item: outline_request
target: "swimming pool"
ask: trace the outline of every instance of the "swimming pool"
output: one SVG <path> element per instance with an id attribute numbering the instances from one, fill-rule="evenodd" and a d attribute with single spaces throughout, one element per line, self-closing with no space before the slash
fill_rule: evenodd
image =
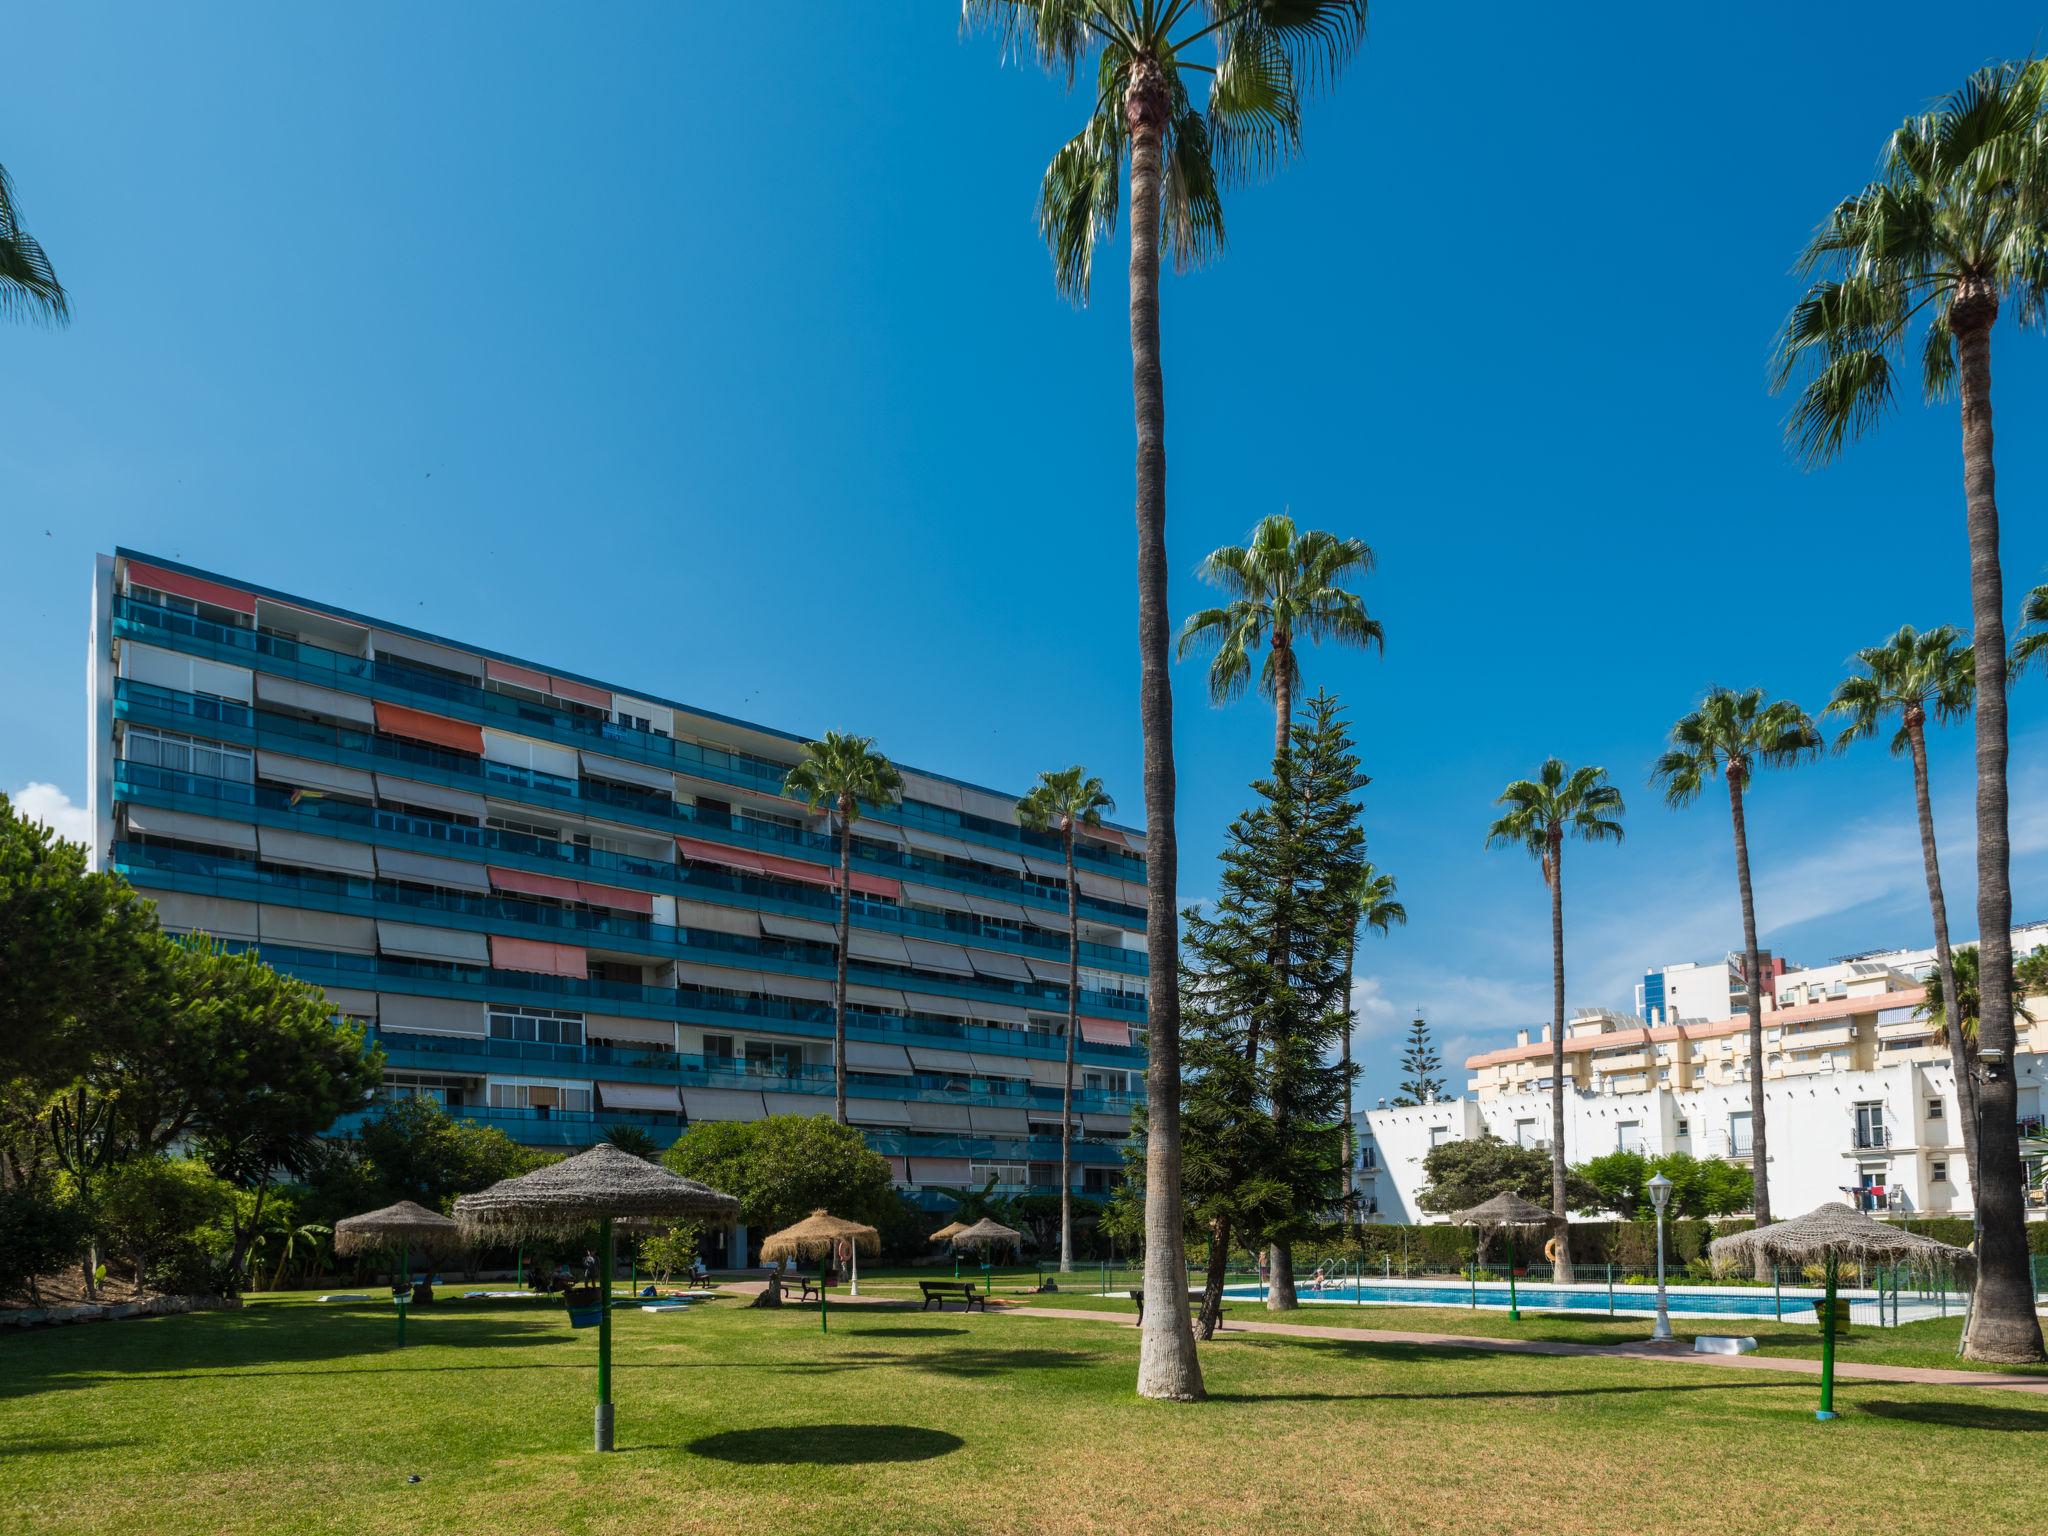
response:
<path id="1" fill-rule="evenodd" d="M 1409 1305 L 1507 1310 L 1511 1302 L 1505 1282 L 1481 1282 L 1475 1287 L 1466 1282 L 1422 1283 L 1348 1281 L 1317 1291 L 1298 1281 L 1298 1299 L 1305 1305 L 1322 1304 Z M 1667 1288 L 1667 1311 L 1674 1315 L 1781 1318 L 1790 1322 L 1818 1322 L 1813 1303 L 1824 1294 L 1819 1288 L 1787 1288 L 1780 1292 L 1762 1289 L 1689 1287 Z M 1520 1308 L 1536 1311 L 1568 1311 L 1653 1316 L 1657 1307 L 1654 1287 L 1517 1284 L 1514 1295 Z M 1888 1296 L 1880 1319 L 1876 1292 L 1844 1289 L 1837 1294 L 1850 1305 L 1851 1321 L 1872 1324 L 1891 1321 L 1893 1310 Z M 1897 1310 L 1900 1322 L 1939 1315 L 1941 1303 L 1902 1299 Z M 1262 1284 L 1226 1285 L 1225 1296 L 1237 1300 L 1262 1300 L 1266 1293 Z M 1960 1310 L 1953 1302 L 1946 1310 Z"/>

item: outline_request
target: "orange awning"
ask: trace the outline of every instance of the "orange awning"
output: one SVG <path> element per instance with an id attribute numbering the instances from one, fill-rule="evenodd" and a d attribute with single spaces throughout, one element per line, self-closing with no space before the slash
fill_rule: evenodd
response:
<path id="1" fill-rule="evenodd" d="M 551 676 L 549 680 L 549 691 L 558 698 L 591 706 L 609 714 L 612 706 L 612 695 L 608 692 L 559 676 Z"/>
<path id="2" fill-rule="evenodd" d="M 654 899 L 651 893 L 621 888 L 590 882 L 577 882 L 581 899 L 588 905 L 633 913 L 644 916 L 652 916 Z"/>
<path id="3" fill-rule="evenodd" d="M 489 938 L 492 968 L 583 978 L 589 973 L 587 951 L 579 947 L 493 935 Z"/>
<path id="4" fill-rule="evenodd" d="M 488 679 L 527 688 L 539 693 L 545 694 L 550 692 L 548 674 L 495 659 L 485 659 L 486 675 Z"/>
<path id="5" fill-rule="evenodd" d="M 1079 1020 L 1082 1039 L 1092 1044 L 1126 1046 L 1130 1045 L 1130 1026 L 1126 1023 L 1083 1016 Z"/>
<path id="6" fill-rule="evenodd" d="M 680 850 L 689 857 L 758 875 L 788 879 L 836 889 L 838 877 L 836 868 L 805 861 L 678 836 L 676 840 Z M 900 900 L 903 889 L 899 881 L 854 871 L 850 880 L 852 889 L 870 895 L 888 896 Z"/>
<path id="7" fill-rule="evenodd" d="M 379 701 L 375 703 L 376 727 L 381 732 L 435 744 L 480 757 L 483 751 L 483 733 L 479 726 L 418 710 Z"/>
<path id="8" fill-rule="evenodd" d="M 256 610 L 256 600 L 253 595 L 219 584 L 130 560 L 127 567 L 127 575 L 131 584 L 137 583 L 164 592 L 253 616 Z"/>
<path id="9" fill-rule="evenodd" d="M 582 899 L 577 880 L 537 874 L 491 866 L 488 871 L 493 889 L 550 897 L 573 903 Z"/>

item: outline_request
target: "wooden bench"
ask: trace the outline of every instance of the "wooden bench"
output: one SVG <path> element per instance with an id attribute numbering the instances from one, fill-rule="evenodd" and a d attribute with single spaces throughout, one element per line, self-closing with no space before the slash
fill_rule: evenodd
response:
<path id="1" fill-rule="evenodd" d="M 972 1311 L 977 1304 L 986 1312 L 986 1298 L 971 1281 L 919 1281 L 924 1297 L 924 1309 L 928 1310 L 936 1301 L 943 1312 L 946 1299 L 958 1299 L 963 1302 L 965 1310 Z"/>
<path id="2" fill-rule="evenodd" d="M 837 1286 L 837 1276 L 828 1276 L 822 1285 L 816 1277 L 789 1277 L 793 1279 L 800 1279 L 801 1289 L 799 1301 L 823 1300 L 825 1286 Z"/>

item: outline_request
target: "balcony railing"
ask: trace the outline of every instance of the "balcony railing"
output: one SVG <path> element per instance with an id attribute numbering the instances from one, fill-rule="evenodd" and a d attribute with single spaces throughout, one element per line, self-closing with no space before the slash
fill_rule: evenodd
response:
<path id="1" fill-rule="evenodd" d="M 1858 1123 L 1852 1126 L 1852 1146 L 1857 1149 L 1883 1149 L 1893 1145 L 1889 1126 Z"/>

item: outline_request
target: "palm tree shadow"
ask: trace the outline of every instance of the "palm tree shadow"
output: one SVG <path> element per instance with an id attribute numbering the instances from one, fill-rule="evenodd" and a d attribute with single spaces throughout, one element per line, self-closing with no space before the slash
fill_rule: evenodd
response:
<path id="1" fill-rule="evenodd" d="M 1882 1418 L 1971 1429 L 2037 1433 L 2048 1431 L 2048 1411 L 2000 1405 L 1988 1400 L 1981 1402 L 1909 1402 L 1874 1400 L 1855 1403 L 1855 1409 Z"/>
<path id="2" fill-rule="evenodd" d="M 890 1424 L 824 1424 L 765 1427 L 721 1432 L 691 1441 L 682 1448 L 695 1455 L 738 1465 L 804 1465 L 823 1466 L 898 1463 L 928 1460 L 960 1450 L 966 1442 L 951 1433 L 919 1427 Z"/>

